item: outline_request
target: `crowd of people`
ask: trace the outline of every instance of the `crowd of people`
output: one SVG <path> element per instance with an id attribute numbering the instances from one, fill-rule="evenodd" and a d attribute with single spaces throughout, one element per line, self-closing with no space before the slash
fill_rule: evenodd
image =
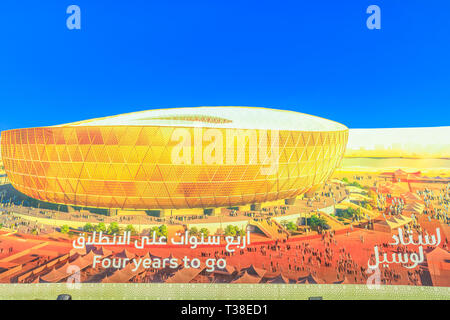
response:
<path id="1" fill-rule="evenodd" d="M 12 214 L 8 211 L 4 209 L 0 209 L 0 226 L 7 229 L 21 233 L 38 235 L 51 233 L 56 231 L 56 228 L 49 225 L 45 225 L 36 221 L 33 221 L 16 216 Z"/>
<path id="2" fill-rule="evenodd" d="M 450 225 L 450 217 L 448 214 L 450 203 L 450 193 L 449 184 L 445 188 L 441 188 L 435 193 L 432 189 L 426 188 L 423 190 L 417 190 L 417 194 L 422 197 L 425 205 L 424 214 L 428 215 L 430 219 L 435 219 L 443 222 Z"/>
<path id="3" fill-rule="evenodd" d="M 306 274 L 313 275 L 317 281 L 326 282 L 366 283 L 371 274 L 368 269 L 367 260 L 371 258 L 370 252 L 375 244 L 385 252 L 404 253 L 412 254 L 413 250 L 405 246 L 393 246 L 389 244 L 389 234 L 385 234 L 382 241 L 374 241 L 368 235 L 369 231 L 364 229 L 349 227 L 345 233 L 336 234 L 336 230 L 326 230 L 308 240 L 286 238 L 263 244 L 257 244 L 232 252 L 215 248 L 200 248 L 189 253 L 204 259 L 209 257 L 226 258 L 232 266 L 239 270 L 249 262 L 253 262 L 270 274 L 282 274 L 295 281 Z M 59 211 L 25 207 L 9 203 L 3 204 L 0 214 L 0 225 L 26 233 L 40 234 L 56 230 L 31 219 L 26 220 L 11 213 L 15 212 L 48 219 L 67 219 L 92 223 L 105 222 L 118 222 L 124 224 L 164 223 L 180 225 L 204 220 L 211 221 L 219 217 L 204 215 L 153 217 L 147 215 L 133 216 L 104 216 L 78 211 L 64 213 Z M 292 205 L 274 206 L 253 211 L 231 209 L 223 211 L 223 216 L 231 218 L 245 217 L 266 222 L 270 226 L 275 223 L 270 219 L 274 216 L 281 216 L 297 212 L 299 208 L 327 206 L 338 202 L 349 195 L 344 185 L 326 184 L 323 188 L 310 197 L 299 199 Z M 450 196 L 448 187 L 439 190 L 426 188 L 417 189 L 416 193 L 424 203 L 424 211 L 412 216 L 412 222 L 404 227 L 404 232 L 412 229 L 419 234 L 428 234 L 418 221 L 423 214 L 429 218 L 449 223 L 447 214 Z M 423 284 L 425 270 L 422 266 L 413 270 L 396 268 L 380 267 L 380 275 L 382 284 L 398 284 L 419 285 Z M 406 204 L 404 198 L 387 193 L 376 193 L 375 201 L 377 209 L 384 214 L 385 218 L 403 214 Z M 157 273 L 153 270 L 135 276 L 131 281 L 145 282 L 154 281 L 165 282 L 170 276 L 170 271 Z M 346 246 L 352 241 L 358 243 L 360 247 L 352 247 Z M 96 271 L 88 268 L 90 277 L 95 277 Z M 443 247 L 448 251 L 448 241 L 445 237 Z M 215 281 L 214 276 L 210 276 L 209 281 Z M 364 181 L 361 177 L 358 181 Z"/>

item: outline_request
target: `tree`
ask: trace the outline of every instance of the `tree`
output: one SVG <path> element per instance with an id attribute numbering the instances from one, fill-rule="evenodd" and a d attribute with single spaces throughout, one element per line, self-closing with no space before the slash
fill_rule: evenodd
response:
<path id="1" fill-rule="evenodd" d="M 152 235 L 155 234 L 155 236 L 159 238 L 159 237 L 163 236 L 167 238 L 168 232 L 167 226 L 165 225 L 161 225 L 159 226 L 155 226 L 150 229 L 150 236 L 154 236 Z"/>
<path id="2" fill-rule="evenodd" d="M 228 225 L 225 229 L 225 235 L 228 236 L 234 236 L 232 237 L 236 236 L 236 228 L 232 225 Z"/>
<path id="3" fill-rule="evenodd" d="M 129 232 L 133 235 L 137 234 L 137 232 L 133 225 L 127 225 L 125 229 L 125 231 Z"/>
<path id="4" fill-rule="evenodd" d="M 70 229 L 68 225 L 62 225 L 60 229 L 60 232 L 64 234 L 67 234 L 68 233 Z"/>
<path id="5" fill-rule="evenodd" d="M 106 232 L 107 228 L 106 230 L 106 225 L 102 222 L 100 223 L 99 224 L 95 226 L 95 231 L 98 232 Z"/>
<path id="6" fill-rule="evenodd" d="M 293 222 L 291 221 L 287 223 L 286 226 L 285 226 L 288 231 L 297 231 L 297 225 Z"/>
<path id="7" fill-rule="evenodd" d="M 159 227 L 157 226 L 155 226 L 150 229 L 150 234 L 153 238 L 153 234 L 155 234 L 156 237 L 159 237 Z"/>
<path id="8" fill-rule="evenodd" d="M 243 229 L 245 228 L 239 229 L 236 225 L 235 229 L 236 227 L 236 233 L 237 235 L 242 237 L 246 235 L 246 231 Z"/>
<path id="9" fill-rule="evenodd" d="M 358 215 L 358 211 L 350 207 L 346 208 L 348 209 L 338 210 L 336 212 L 336 216 L 341 217 L 347 219 L 351 219 L 356 216 Z"/>
<path id="10" fill-rule="evenodd" d="M 121 231 L 120 230 L 119 226 L 117 222 L 113 222 L 109 225 L 108 230 L 108 234 L 117 234 Z"/>
<path id="11" fill-rule="evenodd" d="M 92 224 L 88 223 L 87 222 L 83 228 L 83 231 L 88 232 L 93 232 L 94 230 L 94 226 Z"/>
<path id="12" fill-rule="evenodd" d="M 199 233 L 205 237 L 209 237 L 208 236 L 210 232 L 209 229 L 205 228 L 201 228 L 199 232 Z"/>
<path id="13" fill-rule="evenodd" d="M 231 225 L 228 225 L 225 229 L 225 235 L 228 236 L 234 236 L 232 237 L 239 236 L 244 236 L 246 235 L 246 231 L 244 228 L 240 229 L 239 227 Z"/>
<path id="14" fill-rule="evenodd" d="M 198 227 L 193 227 L 189 229 L 189 235 L 192 236 L 197 236 L 199 232 L 197 228 Z"/>
<path id="15" fill-rule="evenodd" d="M 165 237 L 167 238 L 168 233 L 168 229 L 166 225 L 161 225 L 159 228 L 160 235 Z"/>
<path id="16" fill-rule="evenodd" d="M 327 226 L 326 220 L 322 217 L 318 217 L 317 215 L 312 215 L 310 219 L 310 223 L 309 224 L 312 229 L 316 229 L 319 227 L 323 228 L 326 226 Z"/>

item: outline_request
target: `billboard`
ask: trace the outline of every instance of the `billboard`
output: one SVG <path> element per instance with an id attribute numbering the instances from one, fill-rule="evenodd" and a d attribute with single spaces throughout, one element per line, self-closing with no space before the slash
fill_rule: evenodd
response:
<path id="1" fill-rule="evenodd" d="M 422 298 L 450 299 L 450 138 L 448 77 L 450 73 L 448 37 L 449 21 L 441 16 L 450 10 L 450 4 L 409 3 L 404 5 L 382 0 L 372 3 L 326 0 L 320 3 L 216 2 L 206 1 L 165 3 L 138 1 L 132 6 L 122 3 L 75 1 L 67 6 L 57 1 L 5 3 L 0 25 L 7 31 L 3 38 L 4 49 L 0 54 L 0 297 L 50 298 L 64 292 L 75 298 L 99 298 L 275 299 L 320 297 L 338 299 Z"/>

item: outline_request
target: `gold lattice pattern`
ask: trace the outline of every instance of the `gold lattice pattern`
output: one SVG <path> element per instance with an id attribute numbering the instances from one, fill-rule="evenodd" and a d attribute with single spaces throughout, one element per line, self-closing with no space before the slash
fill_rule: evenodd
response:
<path id="1" fill-rule="evenodd" d="M 50 127 L 12 130 L 3 132 L 1 138 L 1 153 L 8 178 L 16 189 L 33 198 L 54 203 L 104 208 L 162 209 L 167 208 L 206 208 L 258 203 L 294 197 L 325 181 L 339 164 L 344 153 L 348 137 L 348 130 L 319 132 L 279 131 L 279 160 L 276 172 L 270 175 L 261 174 L 262 163 L 228 164 L 174 164 L 171 154 L 178 141 L 172 141 L 173 127 L 162 127 L 112 126 L 108 127 Z M 224 136 L 229 129 L 221 128 Z"/>

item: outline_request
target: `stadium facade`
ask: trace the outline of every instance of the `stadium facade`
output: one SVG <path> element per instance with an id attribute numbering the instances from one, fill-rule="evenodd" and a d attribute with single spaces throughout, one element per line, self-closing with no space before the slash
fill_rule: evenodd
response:
<path id="1" fill-rule="evenodd" d="M 328 120 L 296 112 L 262 108 L 238 107 L 199 107 L 187 108 L 151 110 L 48 127 L 9 130 L 1 133 L 1 152 L 8 179 L 17 190 L 35 199 L 59 204 L 112 209 L 169 209 L 230 207 L 293 198 L 324 183 L 340 163 L 344 154 L 348 138 L 348 129 L 344 125 Z"/>

